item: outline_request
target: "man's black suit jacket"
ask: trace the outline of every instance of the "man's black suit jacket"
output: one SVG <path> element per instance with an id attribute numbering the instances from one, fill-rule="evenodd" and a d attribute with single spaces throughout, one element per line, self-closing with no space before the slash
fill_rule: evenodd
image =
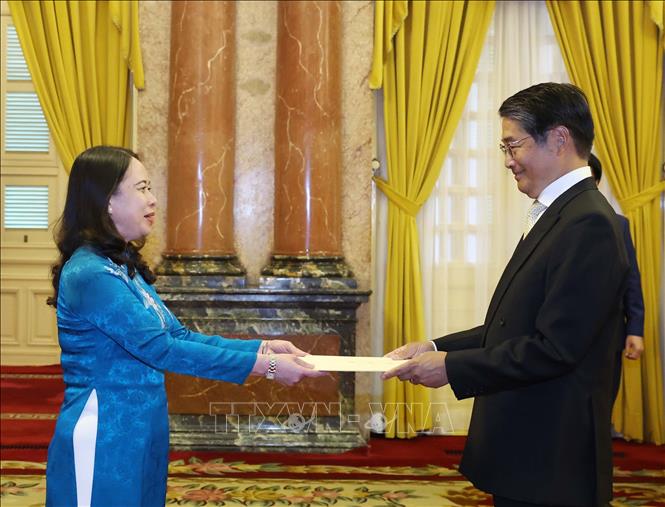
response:
<path id="1" fill-rule="evenodd" d="M 543 214 L 525 239 L 520 241 L 495 290 L 483 326 L 434 340 L 438 350 L 447 351 L 446 364 L 450 385 L 458 399 L 476 397 L 466 446 L 460 469 L 476 486 L 495 495 L 533 503 L 567 506 L 590 506 L 609 501 L 612 487 L 610 423 L 612 402 L 612 381 L 617 344 L 622 340 L 623 319 L 621 302 L 628 265 L 625 248 L 615 213 L 589 177 L 575 185 L 555 200 Z"/>
<path id="2" fill-rule="evenodd" d="M 627 218 L 621 215 L 617 215 L 622 230 L 624 242 L 627 252 L 630 269 L 627 277 L 626 288 L 623 299 L 626 322 L 626 326 L 625 335 L 631 335 L 644 336 L 644 305 L 641 285 L 639 268 L 637 262 L 635 249 L 630 233 L 629 222 Z"/>

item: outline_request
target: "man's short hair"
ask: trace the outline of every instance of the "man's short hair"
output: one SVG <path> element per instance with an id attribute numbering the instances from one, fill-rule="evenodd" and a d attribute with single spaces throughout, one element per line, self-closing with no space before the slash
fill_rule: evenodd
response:
<path id="1" fill-rule="evenodd" d="M 592 153 L 589 156 L 588 163 L 591 169 L 592 174 L 596 184 L 600 183 L 602 176 L 602 165 L 599 159 Z"/>
<path id="2" fill-rule="evenodd" d="M 594 141 L 594 127 L 587 99 L 583 91 L 575 85 L 563 83 L 541 83 L 522 90 L 505 100 L 499 110 L 500 117 L 514 120 L 539 144 L 544 143 L 548 131 L 558 126 L 566 126 L 570 132 L 575 145 L 577 154 L 584 159 L 588 159 Z"/>

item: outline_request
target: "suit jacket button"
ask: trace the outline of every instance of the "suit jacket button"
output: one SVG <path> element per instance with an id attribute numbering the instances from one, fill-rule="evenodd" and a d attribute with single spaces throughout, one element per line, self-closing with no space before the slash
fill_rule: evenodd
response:
<path id="1" fill-rule="evenodd" d="M 499 321 L 499 323 L 500 327 L 504 327 L 505 326 L 505 322 L 503 318 L 502 317 Z"/>

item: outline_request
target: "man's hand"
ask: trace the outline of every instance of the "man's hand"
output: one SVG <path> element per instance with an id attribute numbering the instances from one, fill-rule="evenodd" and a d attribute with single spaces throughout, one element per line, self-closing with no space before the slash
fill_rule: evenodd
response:
<path id="1" fill-rule="evenodd" d="M 428 387 L 440 387 L 448 384 L 448 378 L 445 363 L 446 352 L 431 352 L 423 352 L 413 359 L 390 370 L 382 374 L 382 379 L 385 380 L 396 377 L 404 381 L 408 381 L 415 385 L 422 385 Z"/>
<path id="2" fill-rule="evenodd" d="M 259 353 L 266 354 L 291 354 L 300 357 L 307 355 L 307 353 L 303 351 L 288 341 L 284 340 L 263 340 Z"/>
<path id="3" fill-rule="evenodd" d="M 384 356 L 393 359 L 410 359 L 418 356 L 426 352 L 434 351 L 434 344 L 430 341 L 418 341 L 420 342 L 415 342 L 404 345 L 395 349 Z"/>
<path id="4" fill-rule="evenodd" d="M 635 360 L 640 358 L 644 350 L 644 342 L 643 337 L 635 335 L 627 335 L 625 343 L 625 347 L 624 352 L 626 358 L 630 359 Z"/>

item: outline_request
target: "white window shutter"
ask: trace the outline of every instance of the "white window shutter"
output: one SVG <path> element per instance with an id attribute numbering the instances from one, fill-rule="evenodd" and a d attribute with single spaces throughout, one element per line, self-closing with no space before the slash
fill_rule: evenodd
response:
<path id="1" fill-rule="evenodd" d="M 13 25 L 7 25 L 7 58 L 6 62 L 7 76 L 7 81 L 31 81 L 31 76 L 29 72 L 15 28 Z"/>
<path id="2" fill-rule="evenodd" d="M 6 97 L 5 126 L 5 152 L 49 153 L 49 130 L 38 99 L 35 92 L 7 92 Z"/>
<path id="3" fill-rule="evenodd" d="M 7 185 L 4 189 L 4 229 L 48 229 L 48 186 L 44 185 L 23 186 L 15 185 Z"/>

